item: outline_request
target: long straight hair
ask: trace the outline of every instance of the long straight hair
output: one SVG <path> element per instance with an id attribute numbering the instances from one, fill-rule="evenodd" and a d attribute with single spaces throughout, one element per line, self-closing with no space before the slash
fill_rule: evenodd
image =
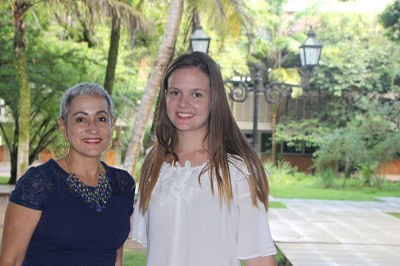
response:
<path id="1" fill-rule="evenodd" d="M 182 55 L 175 59 L 165 72 L 161 89 L 156 121 L 156 134 L 157 138 L 152 148 L 145 157 L 141 170 L 139 183 L 140 209 L 144 213 L 148 208 L 152 192 L 156 184 L 163 162 L 169 162 L 178 161 L 178 157 L 174 151 L 178 141 L 176 129 L 168 117 L 166 107 L 166 94 L 168 87 L 168 81 L 170 77 L 176 70 L 184 68 L 196 68 L 209 77 L 211 95 L 210 112 L 208 120 L 208 128 L 204 141 L 208 149 L 208 163 L 200 174 L 199 179 L 204 172 L 209 171 L 209 175 L 212 193 L 215 194 L 214 181 L 216 181 L 220 203 L 224 200 L 229 207 L 233 196 L 230 174 L 228 153 L 244 161 L 250 173 L 248 179 L 253 205 L 258 206 L 257 199 L 261 201 L 267 209 L 269 188 L 265 171 L 261 161 L 253 148 L 240 130 L 233 117 L 229 106 L 222 76 L 218 66 L 214 60 L 205 53 L 195 52 Z"/>

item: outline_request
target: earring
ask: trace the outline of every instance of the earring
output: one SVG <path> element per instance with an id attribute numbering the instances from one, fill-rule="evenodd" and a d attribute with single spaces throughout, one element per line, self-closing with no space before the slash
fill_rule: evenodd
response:
<path id="1" fill-rule="evenodd" d="M 107 150 L 111 149 L 113 145 L 112 142 L 112 140 L 110 140 L 110 142 L 108 146 L 107 145 Z"/>
<path id="2" fill-rule="evenodd" d="M 63 153 L 65 155 L 69 153 L 70 148 L 70 144 L 67 138 L 68 137 L 64 137 Z"/>

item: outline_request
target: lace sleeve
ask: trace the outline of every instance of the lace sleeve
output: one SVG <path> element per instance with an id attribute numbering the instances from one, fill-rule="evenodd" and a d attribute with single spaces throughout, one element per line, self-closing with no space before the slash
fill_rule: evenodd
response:
<path id="1" fill-rule="evenodd" d="M 123 170 L 116 170 L 115 172 L 117 184 L 118 184 L 118 187 L 121 193 L 126 193 L 130 194 L 135 192 L 135 182 L 133 178 L 127 171 Z"/>
<path id="2" fill-rule="evenodd" d="M 128 199 L 129 205 L 128 213 L 131 216 L 133 212 L 134 199 L 135 193 L 135 182 L 132 176 L 126 171 L 121 169 L 111 168 L 113 172 L 114 172 L 117 184 L 115 193 L 118 195 Z"/>
<path id="3" fill-rule="evenodd" d="M 44 175 L 38 171 L 37 167 L 30 167 L 27 171 L 17 182 L 15 188 L 12 192 L 10 197 L 10 201 L 15 203 L 32 209 L 39 210 L 43 210 L 46 203 L 46 201 L 49 192 L 47 188 L 51 185 Z"/>

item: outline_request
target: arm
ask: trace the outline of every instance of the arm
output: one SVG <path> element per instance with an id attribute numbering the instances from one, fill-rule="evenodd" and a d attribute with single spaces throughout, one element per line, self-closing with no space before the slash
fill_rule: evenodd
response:
<path id="1" fill-rule="evenodd" d="M 254 258 L 245 260 L 245 262 L 246 266 L 275 266 L 275 260 L 273 255 L 270 256 L 260 257 L 258 257 Z"/>
<path id="2" fill-rule="evenodd" d="M 117 250 L 117 254 L 115 266 L 122 266 L 123 258 L 123 246 L 122 246 Z"/>
<path id="3" fill-rule="evenodd" d="M 276 254 L 276 249 L 271 234 L 269 226 L 268 216 L 263 203 L 257 200 L 259 206 L 254 206 L 251 196 L 250 187 L 246 179 L 235 182 L 235 185 L 239 212 L 238 229 L 238 236 L 237 240 L 238 245 L 237 258 L 245 261 L 247 266 L 271 265 L 275 265 L 273 254 Z"/>
<path id="4" fill-rule="evenodd" d="M 13 265 L 21 265 L 33 233 L 38 223 L 41 216 L 42 211 L 35 210 L 10 202 L 7 207 L 5 216 L 0 255 L 0 266 Z"/>

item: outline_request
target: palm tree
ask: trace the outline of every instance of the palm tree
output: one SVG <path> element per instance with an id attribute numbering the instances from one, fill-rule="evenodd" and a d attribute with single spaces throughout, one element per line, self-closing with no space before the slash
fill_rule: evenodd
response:
<path id="1" fill-rule="evenodd" d="M 141 6 L 141 2 L 136 6 L 136 10 L 131 6 L 130 0 L 120 1 L 113 1 L 111 0 L 104 3 L 108 7 L 108 12 L 111 18 L 110 46 L 108 52 L 108 57 L 106 70 L 104 84 L 104 88 L 108 91 L 110 95 L 112 94 L 115 77 L 119 47 L 120 36 L 121 26 L 123 16 L 125 16 L 127 22 L 130 35 L 130 39 L 133 40 L 135 35 L 136 30 L 140 27 L 141 15 L 138 11 Z M 96 1 L 93 3 L 96 4 Z"/>
<path id="2" fill-rule="evenodd" d="M 152 114 L 152 110 L 162 78 L 165 71 L 172 58 L 182 16 L 183 10 L 184 0 L 172 0 L 170 5 L 169 16 L 160 47 L 155 61 L 153 65 L 153 69 L 148 80 L 144 93 L 134 119 L 133 126 L 134 130 L 125 156 L 124 167 L 126 169 L 133 175 L 135 166 L 139 158 L 141 150 L 141 146 L 144 136 L 145 128 L 148 120 Z"/>
<path id="3" fill-rule="evenodd" d="M 182 17 L 184 0 L 172 0 L 170 6 L 169 18 L 164 33 L 162 44 L 158 52 L 151 75 L 148 80 L 146 87 L 133 123 L 133 131 L 131 139 L 129 143 L 124 162 L 124 167 L 134 176 L 134 169 L 142 151 L 142 146 L 145 129 L 149 119 L 153 114 L 152 108 L 156 100 L 158 91 L 162 78 L 162 76 L 174 53 L 179 27 Z M 237 35 L 239 27 L 242 23 L 239 12 L 241 7 L 239 1 L 225 1 L 203 0 L 204 1 L 187 2 L 192 5 L 188 7 L 188 11 L 191 17 L 192 24 L 190 28 L 194 28 L 198 22 L 198 13 L 203 12 L 209 16 L 210 20 L 214 21 L 213 25 L 219 25 L 219 31 L 222 37 L 229 32 Z M 186 31 L 186 35 L 190 36 L 190 31 Z M 234 30 L 227 30 L 227 27 Z M 235 28 L 231 26 L 235 24 Z"/>

